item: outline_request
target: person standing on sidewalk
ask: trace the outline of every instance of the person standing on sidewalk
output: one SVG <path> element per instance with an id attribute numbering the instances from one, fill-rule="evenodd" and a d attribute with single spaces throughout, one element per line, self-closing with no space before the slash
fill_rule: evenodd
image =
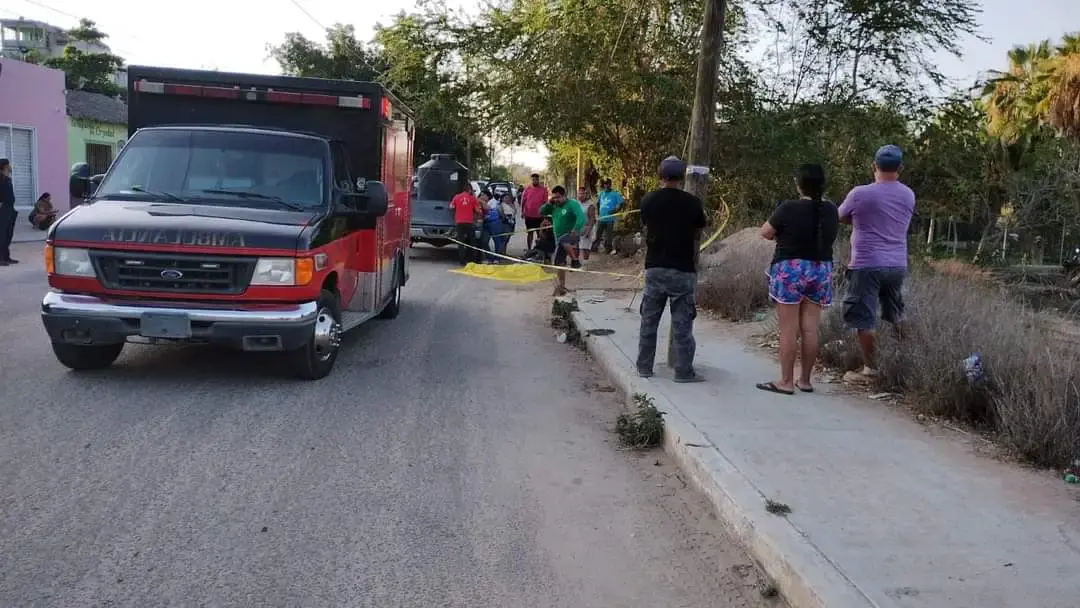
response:
<path id="1" fill-rule="evenodd" d="M 542 220 L 541 207 L 547 203 L 549 196 L 547 188 L 541 184 L 539 174 L 533 173 L 531 177 L 531 185 L 522 193 L 521 202 L 521 209 L 527 231 L 527 250 L 531 250 L 535 236 L 534 234 L 540 227 Z"/>
<path id="2" fill-rule="evenodd" d="M 625 199 L 619 192 L 612 189 L 612 182 L 610 178 L 605 178 L 601 183 L 601 190 L 598 194 L 598 215 L 596 232 L 592 248 L 592 252 L 598 252 L 602 244 L 605 252 L 609 254 L 613 253 L 613 241 L 616 218 L 610 216 L 620 211 L 625 203 Z"/>
<path id="3" fill-rule="evenodd" d="M 456 229 L 456 240 L 459 241 L 458 248 L 459 265 L 465 266 L 469 261 L 478 260 L 476 250 L 471 248 L 476 246 L 476 222 L 484 212 L 478 200 L 473 194 L 470 182 L 463 182 L 461 191 L 451 199 L 450 207 L 453 211 Z"/>
<path id="4" fill-rule="evenodd" d="M 873 164 L 874 182 L 851 190 L 839 208 L 839 221 L 852 226 L 851 257 L 847 274 L 847 289 L 843 302 L 843 317 L 846 325 L 856 331 L 863 357 L 863 369 L 845 375 L 845 380 L 852 382 L 870 382 L 876 377 L 876 330 L 879 304 L 881 318 L 891 324 L 899 335 L 905 312 L 902 290 L 907 273 L 907 236 L 915 205 L 915 196 L 912 190 L 898 180 L 903 158 L 902 150 L 894 145 L 885 145 L 876 152 Z"/>
<path id="5" fill-rule="evenodd" d="M 774 256 L 768 271 L 770 298 L 776 303 L 780 348 L 780 381 L 757 383 L 757 389 L 793 396 L 796 388 L 803 392 L 812 392 L 811 375 L 818 352 L 818 331 L 822 309 L 832 303 L 833 246 L 839 227 L 837 207 L 830 201 L 823 200 L 825 173 L 819 164 L 803 164 L 795 173 L 795 183 L 800 199 L 780 202 L 770 218 L 760 229 L 761 236 L 776 243 Z M 801 340 L 800 379 L 795 382 L 794 367 Z"/>
<path id="6" fill-rule="evenodd" d="M 640 205 L 642 222 L 645 228 L 646 247 L 644 285 L 641 296 L 639 345 L 636 367 L 642 377 L 652 377 L 659 325 L 665 307 L 670 303 L 675 361 L 675 382 L 698 382 L 704 379 L 692 368 L 696 346 L 693 334 L 693 323 L 696 316 L 697 248 L 707 221 L 702 200 L 682 189 L 687 164 L 673 155 L 661 162 L 658 173 L 663 187 L 646 195 Z"/>
<path id="7" fill-rule="evenodd" d="M 15 196 L 13 183 L 11 178 L 12 170 L 10 161 L 6 158 L 0 158 L 0 266 L 7 266 L 19 262 L 11 257 L 10 247 L 13 239 L 17 214 L 15 208 Z"/>

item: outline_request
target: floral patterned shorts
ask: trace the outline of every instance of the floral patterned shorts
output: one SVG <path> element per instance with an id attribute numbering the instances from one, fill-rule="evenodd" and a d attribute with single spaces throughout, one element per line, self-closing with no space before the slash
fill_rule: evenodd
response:
<path id="1" fill-rule="evenodd" d="M 831 278 L 833 266 L 831 261 L 814 261 L 797 259 L 774 262 L 767 273 L 769 282 L 769 295 L 772 300 L 784 304 L 798 304 L 805 300 L 823 306 L 829 306 L 832 301 L 833 291 Z"/>

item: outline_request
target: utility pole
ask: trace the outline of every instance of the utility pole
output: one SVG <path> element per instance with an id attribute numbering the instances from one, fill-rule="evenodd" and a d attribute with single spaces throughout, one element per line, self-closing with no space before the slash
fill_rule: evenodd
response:
<path id="1" fill-rule="evenodd" d="M 723 41 L 723 33 L 726 14 L 726 0 L 705 0 L 705 9 L 700 51 L 697 69 L 695 95 L 691 120 L 689 154 L 685 189 L 704 201 L 708 194 L 710 160 L 716 109 L 716 88 L 718 77 L 718 61 Z M 668 367 L 674 367 L 674 352 L 673 333 L 669 325 L 668 356 Z"/>
<path id="2" fill-rule="evenodd" d="M 577 147 L 576 179 L 575 188 L 580 188 L 582 185 L 583 161 L 582 155 L 582 151 L 580 147 Z"/>

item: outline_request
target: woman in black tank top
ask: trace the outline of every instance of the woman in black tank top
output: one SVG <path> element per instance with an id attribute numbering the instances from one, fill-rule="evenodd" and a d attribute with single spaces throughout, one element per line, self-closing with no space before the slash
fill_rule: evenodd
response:
<path id="1" fill-rule="evenodd" d="M 777 242 L 774 256 L 768 271 L 770 297 L 776 304 L 780 338 L 780 381 L 757 384 L 758 389 L 792 396 L 795 391 L 812 392 L 811 374 L 818 352 L 818 328 L 823 307 L 832 304 L 832 252 L 839 225 L 837 207 L 833 202 L 824 200 L 825 175 L 821 165 L 805 164 L 798 168 L 794 179 L 801 198 L 780 202 L 771 218 L 761 226 L 761 237 Z M 801 344 L 801 373 L 797 382 L 794 377 L 794 362 Z"/>

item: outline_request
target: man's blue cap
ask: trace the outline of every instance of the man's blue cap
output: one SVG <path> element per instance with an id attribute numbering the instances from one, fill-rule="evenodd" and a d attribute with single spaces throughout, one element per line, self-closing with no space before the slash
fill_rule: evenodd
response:
<path id="1" fill-rule="evenodd" d="M 685 162 L 675 156 L 669 156 L 660 163 L 658 170 L 660 179 L 669 180 L 680 180 L 684 178 L 686 172 L 687 166 Z"/>
<path id="2" fill-rule="evenodd" d="M 903 160 L 903 152 L 897 145 L 888 144 L 879 148 L 875 154 L 874 161 L 878 168 L 883 171 L 895 171 L 900 168 Z"/>

